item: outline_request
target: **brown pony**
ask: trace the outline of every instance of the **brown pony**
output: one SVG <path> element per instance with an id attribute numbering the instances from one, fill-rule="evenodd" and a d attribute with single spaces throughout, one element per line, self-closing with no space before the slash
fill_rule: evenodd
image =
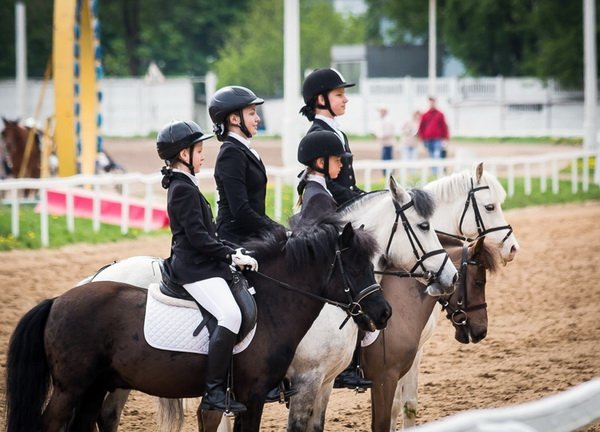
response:
<path id="1" fill-rule="evenodd" d="M 391 424 L 392 407 L 398 382 L 409 370 L 420 347 L 421 334 L 432 313 L 436 299 L 426 294 L 423 286 L 413 279 L 402 279 L 392 275 L 385 275 L 381 283 L 386 298 L 395 310 L 388 323 L 387 327 L 373 344 L 363 350 L 363 364 L 366 377 L 374 382 L 371 391 L 372 431 L 388 432 L 395 429 Z M 485 297 L 486 272 L 498 270 L 500 257 L 496 249 L 485 246 L 483 237 L 467 246 L 461 241 L 445 235 L 439 234 L 440 241 L 459 271 L 459 279 L 456 290 L 451 296 L 441 301 L 455 329 L 455 338 L 461 342 L 470 341 L 477 342 L 485 338 L 487 331 L 487 313 Z"/>
<path id="2" fill-rule="evenodd" d="M 35 129 L 21 126 L 18 119 L 13 121 L 2 117 L 4 124 L 4 128 L 1 133 L 3 144 L 3 149 L 7 154 L 2 156 L 7 158 L 13 177 L 39 178 L 41 171 L 41 154 L 39 137 L 36 133 Z M 25 152 L 29 134 L 34 134 L 33 139 L 33 144 L 28 157 L 26 157 Z M 25 160 L 26 166 L 21 168 Z"/>

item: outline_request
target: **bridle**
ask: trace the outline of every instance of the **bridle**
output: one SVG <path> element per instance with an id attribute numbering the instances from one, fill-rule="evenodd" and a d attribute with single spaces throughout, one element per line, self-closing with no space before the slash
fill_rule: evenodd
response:
<path id="1" fill-rule="evenodd" d="M 401 219 L 403 226 L 411 245 L 413 253 L 417 260 L 414 266 L 408 271 L 398 271 L 394 272 L 385 270 L 381 271 L 375 271 L 374 274 L 391 275 L 402 277 L 406 277 L 425 278 L 428 284 L 439 278 L 449 258 L 447 253 L 443 248 L 426 252 L 409 222 L 404 212 L 415 204 L 412 200 L 406 204 L 402 206 L 394 200 L 392 200 L 395 208 L 396 216 L 387 244 L 384 256 L 388 256 L 393 239 L 398 227 L 399 219 Z M 425 260 L 439 254 L 446 254 L 439 268 L 435 273 L 426 269 L 424 264 Z M 416 272 L 420 268 L 422 272 Z M 420 252 L 417 250 L 417 246 Z"/>
<path id="2" fill-rule="evenodd" d="M 475 305 L 468 306 L 468 292 L 467 288 L 468 266 L 473 265 L 480 267 L 484 266 L 477 260 L 472 258 L 468 259 L 468 244 L 465 243 L 462 247 L 461 265 L 459 271 L 459 277 L 455 292 L 448 296 L 443 298 L 438 298 L 438 302 L 442 305 L 442 310 L 446 311 L 446 316 L 455 326 L 466 326 L 468 323 L 468 312 L 471 312 L 482 309 L 487 308 L 487 302 Z M 448 302 L 453 296 L 457 296 L 457 308 L 455 308 Z"/>
<path id="3" fill-rule="evenodd" d="M 476 187 L 474 185 L 473 179 L 471 176 L 470 181 L 471 187 L 466 199 L 459 223 L 459 230 L 460 236 L 455 235 L 436 230 L 437 233 L 443 234 L 469 243 L 477 240 L 492 232 L 504 230 L 508 231 L 507 233 L 500 243 L 504 243 L 510 236 L 514 232 L 510 224 L 486 229 L 482 216 L 476 201 L 475 192 L 486 189 L 490 189 L 489 185 Z M 478 233 L 477 237 L 473 239 L 465 236 L 462 228 L 468 209 L 470 205 L 472 205 Z"/>
<path id="4" fill-rule="evenodd" d="M 336 268 L 339 268 L 344 284 L 344 292 L 348 300 L 347 302 L 340 302 L 309 292 L 300 289 L 278 280 L 258 271 L 256 273 L 286 289 L 310 297 L 314 299 L 340 308 L 346 312 L 347 316 L 339 327 L 341 329 L 347 323 L 350 318 L 365 314 L 360 303 L 369 296 L 381 290 L 380 284 L 376 283 L 370 285 L 362 289 L 353 297 L 352 294 L 352 282 L 344 270 L 341 254 L 347 250 L 347 248 L 341 249 L 336 245 L 335 255 L 333 261 L 329 267 L 327 278 L 321 287 L 327 286 L 330 282 Z"/>

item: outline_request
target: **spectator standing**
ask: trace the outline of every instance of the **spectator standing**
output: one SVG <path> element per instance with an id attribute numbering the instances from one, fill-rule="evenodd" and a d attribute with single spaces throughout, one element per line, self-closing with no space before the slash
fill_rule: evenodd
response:
<path id="1" fill-rule="evenodd" d="M 441 159 L 443 150 L 446 144 L 445 143 L 449 138 L 449 134 L 447 124 L 443 113 L 436 108 L 436 98 L 430 95 L 429 100 L 430 109 L 422 115 L 418 132 L 418 136 L 422 139 L 427 150 L 430 158 L 435 159 Z M 434 167 L 432 171 L 434 175 L 438 175 L 439 167 Z"/>
<path id="2" fill-rule="evenodd" d="M 381 159 L 385 161 L 393 159 L 393 152 L 395 141 L 395 128 L 394 124 L 389 117 L 389 112 L 387 107 L 381 107 L 378 109 L 379 113 L 379 120 L 376 126 L 375 135 L 380 144 L 381 152 Z"/>
<path id="3" fill-rule="evenodd" d="M 417 110 L 412 113 L 412 115 L 403 125 L 401 131 L 401 158 L 404 160 L 413 160 L 417 159 L 420 140 L 418 135 L 421 118 L 421 112 Z"/>

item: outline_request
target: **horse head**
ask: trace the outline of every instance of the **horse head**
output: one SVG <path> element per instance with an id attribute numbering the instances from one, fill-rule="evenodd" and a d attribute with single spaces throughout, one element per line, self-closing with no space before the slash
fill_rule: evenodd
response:
<path id="1" fill-rule="evenodd" d="M 445 309 L 447 317 L 455 328 L 455 340 L 466 344 L 470 342 L 477 343 L 486 337 L 488 324 L 487 307 L 485 292 L 488 271 L 495 272 L 499 267 L 501 259 L 499 250 L 492 246 L 488 246 L 484 237 L 468 244 L 446 236 L 442 236 L 442 242 L 449 252 L 455 258 L 455 264 L 459 270 L 459 278 L 456 291 L 449 297 L 440 301 Z"/>
<path id="2" fill-rule="evenodd" d="M 452 292 L 457 276 L 457 272 L 440 243 L 429 221 L 434 212 L 434 201 L 428 193 L 417 188 L 407 191 L 397 184 L 394 178 L 389 178 L 389 191 L 374 192 L 373 198 L 365 197 L 363 208 L 353 205 L 361 211 L 354 212 L 350 208 L 345 211 L 350 217 L 354 216 L 374 232 L 382 249 L 383 255 L 380 255 L 375 264 L 378 271 L 393 267 L 407 270 L 427 286 L 427 292 L 432 296 L 446 295 Z"/>
<path id="3" fill-rule="evenodd" d="M 313 219 L 302 219 L 282 241 L 280 234 L 272 231 L 265 234 L 262 240 L 245 242 L 244 246 L 253 252 L 261 264 L 261 271 L 273 273 L 282 278 L 292 276 L 290 284 L 312 290 L 312 294 L 308 295 L 342 308 L 351 316 L 360 328 L 369 331 L 384 328 L 391 314 L 391 309 L 384 297 L 373 273 L 372 259 L 378 249 L 378 245 L 372 235 L 363 229 L 355 229 L 350 223 L 345 223 L 335 214 L 323 214 Z M 284 265 L 275 257 L 283 251 Z"/>

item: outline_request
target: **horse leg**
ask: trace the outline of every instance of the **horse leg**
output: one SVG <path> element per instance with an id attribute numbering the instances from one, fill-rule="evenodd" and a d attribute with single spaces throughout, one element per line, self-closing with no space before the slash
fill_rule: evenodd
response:
<path id="1" fill-rule="evenodd" d="M 117 432 L 121 415 L 130 392 L 129 390 L 119 389 L 108 393 L 104 400 L 99 418 L 98 419 L 98 427 L 100 432 Z"/>
<path id="2" fill-rule="evenodd" d="M 393 429 L 390 428 L 391 422 L 391 411 L 395 392 L 398 382 L 398 375 L 389 370 L 384 373 L 373 380 L 373 385 L 371 389 L 371 412 L 372 410 L 371 426 L 373 432 L 388 432 Z"/>
<path id="3" fill-rule="evenodd" d="M 313 413 L 311 417 L 310 424 L 312 424 L 312 430 L 320 432 L 324 431 L 325 418 L 327 406 L 330 398 L 331 393 L 333 389 L 333 381 L 322 384 L 314 404 L 315 406 Z"/>
<path id="4" fill-rule="evenodd" d="M 292 378 L 293 385 L 298 391 L 298 395 L 291 398 L 289 404 L 288 425 L 287 432 L 304 432 L 310 430 L 311 418 L 314 412 L 320 387 L 322 380 L 322 373 L 318 368 L 311 371 L 307 371 L 301 375 L 294 375 Z"/>
<path id="5" fill-rule="evenodd" d="M 202 411 L 199 405 L 197 410 L 198 432 L 231 432 L 232 428 L 227 416 L 223 415 L 223 413 L 219 411 Z"/>
<path id="6" fill-rule="evenodd" d="M 396 392 L 396 396 L 400 395 L 400 408 L 402 408 L 403 414 L 403 424 L 405 428 L 411 427 L 415 426 L 415 422 L 417 414 L 418 404 L 418 377 L 422 352 L 422 347 L 416 355 L 410 370 L 405 375 L 400 383 Z"/>
<path id="7" fill-rule="evenodd" d="M 93 432 L 97 431 L 96 424 L 102 408 L 102 403 L 107 393 L 104 387 L 99 385 L 95 385 L 88 389 L 80 400 L 79 405 L 76 409 L 72 419 L 67 430 L 69 432 L 82 432 L 86 431 Z"/>
<path id="8" fill-rule="evenodd" d="M 264 408 L 264 404 L 263 400 L 258 401 L 251 399 L 246 403 L 247 411 L 237 414 L 235 418 L 234 427 L 234 432 L 259 432 L 262 413 Z M 265 390 L 265 395 L 268 390 Z"/>
<path id="9" fill-rule="evenodd" d="M 48 404 L 44 410 L 42 417 L 42 430 L 45 432 L 63 432 L 68 421 L 70 420 L 79 395 L 59 390 L 57 385 L 55 386 Z"/>

